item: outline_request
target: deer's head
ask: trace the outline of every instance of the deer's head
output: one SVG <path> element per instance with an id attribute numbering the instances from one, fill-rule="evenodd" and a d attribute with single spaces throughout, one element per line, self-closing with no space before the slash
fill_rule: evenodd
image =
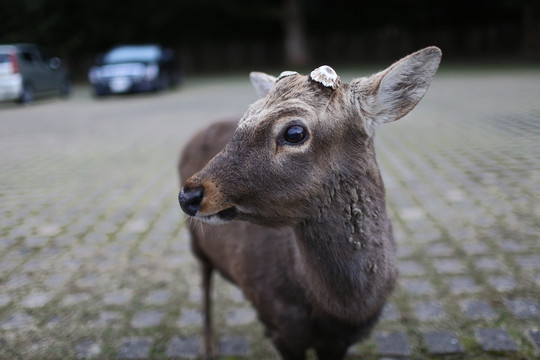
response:
<path id="1" fill-rule="evenodd" d="M 373 138 L 376 128 L 381 124 L 397 120 L 411 111 L 424 95 L 440 62 L 441 52 L 437 47 L 429 47 L 406 57 L 383 71 L 369 77 L 355 79 L 349 84 L 341 84 L 338 75 L 328 66 L 321 67 L 306 76 L 287 71 L 277 78 L 261 73 L 251 73 L 251 80 L 261 98 L 249 107 L 229 144 L 200 171 L 187 180 L 179 195 L 180 206 L 189 215 L 208 223 L 224 223 L 234 219 L 246 220 L 271 226 L 292 225 L 312 217 L 328 196 L 328 184 L 333 182 L 336 176 L 346 176 L 354 173 L 358 167 L 378 173 L 373 148 Z"/>

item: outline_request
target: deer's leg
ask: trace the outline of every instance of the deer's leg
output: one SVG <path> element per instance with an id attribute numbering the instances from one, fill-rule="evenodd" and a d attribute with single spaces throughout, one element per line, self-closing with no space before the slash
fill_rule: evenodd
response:
<path id="1" fill-rule="evenodd" d="M 215 355 L 215 346 L 213 329 L 212 324 L 212 296 L 211 292 L 212 288 L 212 279 L 213 267 L 209 262 L 201 261 L 202 280 L 204 309 L 203 308 L 204 334 L 204 345 L 203 353 L 204 359 L 209 360 L 214 359 Z"/>
<path id="2" fill-rule="evenodd" d="M 305 360 L 306 356 L 306 348 L 299 349 L 288 344 L 282 341 L 274 341 L 274 344 L 280 355 L 283 360 Z"/>
<path id="3" fill-rule="evenodd" d="M 331 346 L 319 348 L 316 348 L 316 351 L 318 360 L 341 360 L 345 358 L 347 351 L 347 347 L 345 346 L 338 345 L 336 346 Z"/>

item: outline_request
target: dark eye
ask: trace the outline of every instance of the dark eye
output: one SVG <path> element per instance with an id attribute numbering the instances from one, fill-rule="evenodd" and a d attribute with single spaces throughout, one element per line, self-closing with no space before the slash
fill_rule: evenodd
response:
<path id="1" fill-rule="evenodd" d="M 296 144 L 301 142 L 305 139 L 307 135 L 307 131 L 306 130 L 303 126 L 299 125 L 290 125 L 285 131 L 284 136 L 284 140 L 289 143 Z"/>

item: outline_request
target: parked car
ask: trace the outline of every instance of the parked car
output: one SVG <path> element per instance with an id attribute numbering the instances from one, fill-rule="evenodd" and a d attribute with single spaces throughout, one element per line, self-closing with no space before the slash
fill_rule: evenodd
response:
<path id="1" fill-rule="evenodd" d="M 98 56 L 96 63 L 89 71 L 89 79 L 94 89 L 94 93 L 98 96 L 110 94 L 127 93 L 151 91 L 160 91 L 178 85 L 181 81 L 181 74 L 173 51 L 155 44 L 147 45 L 125 45 L 115 47 L 103 55 Z"/>
<path id="2" fill-rule="evenodd" d="M 57 57 L 52 57 L 47 50 L 38 46 L 30 44 L 15 44 L 13 45 L 0 45 L 0 100 L 15 100 L 20 103 L 27 103 L 33 101 L 37 95 L 56 93 L 63 95 L 69 94 L 70 90 L 70 83 L 68 71 L 62 64 L 61 60 Z"/>

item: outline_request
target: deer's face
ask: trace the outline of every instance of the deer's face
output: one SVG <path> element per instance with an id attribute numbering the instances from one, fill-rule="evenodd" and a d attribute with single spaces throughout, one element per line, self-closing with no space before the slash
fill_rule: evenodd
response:
<path id="1" fill-rule="evenodd" d="M 363 165 L 376 167 L 371 142 L 376 124 L 394 120 L 406 114 L 422 98 L 423 92 L 417 91 L 420 86 L 427 87 L 440 59 L 440 51 L 431 51 L 436 63 L 429 75 L 427 83 L 416 80 L 415 87 L 404 81 L 402 71 L 398 74 L 392 74 L 392 67 L 369 78 L 358 79 L 349 84 L 339 85 L 339 78 L 329 67 L 321 67 L 307 76 L 287 73 L 285 77 L 276 79 L 264 74 L 252 74 L 252 80 L 262 98 L 251 106 L 241 120 L 233 137 L 224 150 L 211 160 L 207 166 L 187 180 L 179 195 L 180 205 L 187 214 L 208 223 L 224 223 L 234 219 L 245 220 L 269 226 L 294 225 L 317 214 L 322 203 L 328 198 L 328 186 L 339 173 L 347 172 L 347 167 Z M 404 96 L 406 92 L 416 92 L 419 97 Z M 383 82 L 390 76 L 392 81 Z"/>
<path id="2" fill-rule="evenodd" d="M 307 76 L 293 75 L 278 81 L 267 96 L 253 104 L 242 118 L 232 139 L 225 149 L 220 153 L 203 169 L 187 181 L 180 196 L 185 211 L 203 221 L 214 223 L 225 222 L 234 218 L 272 226 L 295 223 L 312 215 L 317 209 L 317 200 L 321 197 L 327 177 L 334 172 L 332 168 L 337 166 L 338 150 L 344 149 L 342 143 L 345 136 L 351 137 L 352 132 L 359 134 L 354 138 L 361 138 L 361 126 L 357 125 L 352 129 L 347 129 L 347 116 L 352 117 L 343 107 L 341 93 L 327 88 L 311 80 Z"/>

